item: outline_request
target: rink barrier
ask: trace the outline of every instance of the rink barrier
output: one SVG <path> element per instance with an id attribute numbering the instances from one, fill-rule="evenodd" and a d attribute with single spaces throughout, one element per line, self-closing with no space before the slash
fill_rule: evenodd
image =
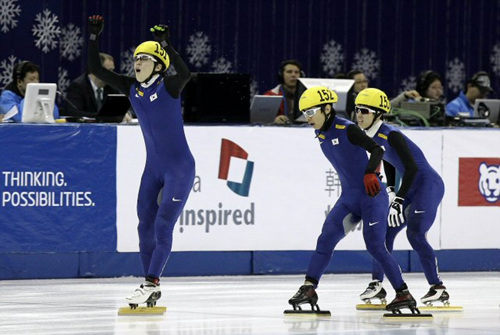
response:
<path id="1" fill-rule="evenodd" d="M 81 252 L 77 253 L 10 253 L 0 254 L 0 279 L 38 279 L 61 278 L 101 278 L 143 275 L 138 253 L 94 252 Z M 164 282 L 166 277 L 191 276 L 238 275 L 270 275 L 305 274 L 312 251 L 242 251 L 238 252 L 173 252 L 163 274 Z M 478 249 L 476 250 L 442 250 L 436 251 L 441 272 L 494 271 L 500 271 L 500 249 Z M 370 255 L 365 251 L 336 251 L 326 273 L 370 273 L 372 264 Z M 415 272 L 422 272 L 418 257 L 414 251 L 395 251 L 394 254 L 404 273 Z"/>

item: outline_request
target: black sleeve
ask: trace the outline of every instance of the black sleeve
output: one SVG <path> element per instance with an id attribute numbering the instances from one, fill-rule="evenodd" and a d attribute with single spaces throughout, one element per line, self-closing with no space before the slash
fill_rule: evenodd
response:
<path id="1" fill-rule="evenodd" d="M 347 136 L 350 141 L 354 144 L 359 146 L 363 148 L 370 153 L 370 157 L 366 168 L 364 173 L 375 173 L 381 162 L 384 152 L 381 146 L 378 145 L 373 139 L 368 136 L 356 125 L 349 125 L 347 128 Z"/>
<path id="2" fill-rule="evenodd" d="M 88 43 L 88 66 L 89 72 L 93 74 L 97 77 L 105 82 L 120 92 L 128 96 L 130 88 L 135 82 L 135 78 L 118 74 L 103 67 L 100 61 L 99 54 L 98 46 L 99 40 L 99 36 L 94 40 L 89 39 Z"/>
<path id="3" fill-rule="evenodd" d="M 387 186 L 395 187 L 395 182 L 396 172 L 395 167 L 391 164 L 384 160 L 383 163 L 384 165 L 384 169 L 387 181 L 386 182 Z"/>
<path id="4" fill-rule="evenodd" d="M 388 136 L 388 141 L 389 145 L 395 149 L 403 164 L 405 169 L 405 173 L 402 177 L 401 185 L 396 196 L 404 198 L 411 187 L 418 170 L 417 166 L 405 139 L 403 135 L 396 131 L 391 131 Z"/>
<path id="5" fill-rule="evenodd" d="M 180 56 L 170 44 L 165 49 L 170 58 L 171 66 L 173 66 L 176 72 L 176 75 L 169 76 L 165 76 L 164 82 L 167 91 L 171 96 L 175 98 L 179 97 L 182 90 L 187 83 L 191 77 L 191 73 L 189 69 L 185 63 Z"/>

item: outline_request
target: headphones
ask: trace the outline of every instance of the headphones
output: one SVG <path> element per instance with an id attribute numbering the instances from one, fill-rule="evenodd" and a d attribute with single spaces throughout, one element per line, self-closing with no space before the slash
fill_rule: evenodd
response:
<path id="1" fill-rule="evenodd" d="M 422 96 L 424 95 L 426 90 L 429 86 L 431 82 L 437 79 L 441 81 L 441 79 L 440 75 L 436 72 L 431 70 L 428 70 L 421 73 L 418 78 L 417 81 L 415 90 Z"/>
<path id="2" fill-rule="evenodd" d="M 14 74 L 13 79 L 16 80 L 22 80 L 24 77 L 24 71 L 26 66 L 30 63 L 32 63 L 29 61 L 23 61 L 19 63 L 14 67 Z"/>
<path id="3" fill-rule="evenodd" d="M 292 60 L 286 60 L 281 63 L 279 73 L 278 71 L 277 78 L 279 83 L 282 84 L 284 83 L 284 79 L 283 75 L 284 69 L 286 65 L 294 65 L 298 67 L 300 71 L 300 77 L 302 78 L 306 77 L 306 75 L 304 71 L 303 72 L 301 63 L 296 60 Z"/>

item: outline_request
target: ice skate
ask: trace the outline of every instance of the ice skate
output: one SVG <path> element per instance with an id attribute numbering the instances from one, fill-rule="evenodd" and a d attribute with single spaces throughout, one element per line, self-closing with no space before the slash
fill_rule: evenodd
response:
<path id="1" fill-rule="evenodd" d="M 366 304 L 360 304 L 356 305 L 356 309 L 361 310 L 385 310 L 386 305 L 387 303 L 386 298 L 387 294 L 380 281 L 373 281 L 369 283 L 367 288 L 360 296 L 361 300 L 363 300 Z M 381 304 L 374 304 L 372 299 L 379 299 Z"/>
<path id="2" fill-rule="evenodd" d="M 428 293 L 419 300 L 426 306 L 418 308 L 427 311 L 435 311 L 456 312 L 460 312 L 464 309 L 460 306 L 451 306 L 449 302 L 449 295 L 444 285 L 432 285 Z M 436 302 L 440 302 L 443 303 L 443 306 L 436 306 L 432 305 Z"/>
<path id="3" fill-rule="evenodd" d="M 384 317 L 415 317 L 428 318 L 428 317 L 432 318 L 432 314 L 422 314 L 416 306 L 417 302 L 410 293 L 409 290 L 406 289 L 396 293 L 396 296 L 394 300 L 386 306 L 387 310 L 392 312 L 392 314 L 384 314 Z M 400 309 L 407 308 L 411 310 L 411 314 L 407 313 L 402 313 Z"/>
<path id="4" fill-rule="evenodd" d="M 157 307 L 156 304 L 157 301 L 161 296 L 160 286 L 149 281 L 145 281 L 132 294 L 125 299 L 129 307 L 123 307 L 118 310 L 118 315 L 163 315 L 166 311 L 166 307 Z M 145 302 L 146 306 L 139 306 L 139 304 L 144 304 Z"/>
<path id="5" fill-rule="evenodd" d="M 288 300 L 289 304 L 293 306 L 293 310 L 285 310 L 284 313 L 287 314 L 311 314 L 330 315 L 330 311 L 321 311 L 318 305 L 317 306 L 318 296 L 313 285 L 302 285 L 294 296 Z M 300 305 L 304 304 L 308 302 L 311 306 L 311 311 L 303 311 Z"/>
<path id="6" fill-rule="evenodd" d="M 428 293 L 420 299 L 422 303 L 428 306 L 433 306 L 434 301 L 435 302 L 442 302 L 444 306 L 449 306 L 449 295 L 446 290 L 446 287 L 443 285 L 432 285 Z"/>
<path id="7" fill-rule="evenodd" d="M 146 281 L 138 287 L 131 296 L 126 297 L 127 302 L 132 309 L 136 309 L 139 304 L 146 303 L 148 307 L 153 307 L 156 305 L 156 301 L 161 297 L 161 293 L 160 286 L 148 281 Z"/>

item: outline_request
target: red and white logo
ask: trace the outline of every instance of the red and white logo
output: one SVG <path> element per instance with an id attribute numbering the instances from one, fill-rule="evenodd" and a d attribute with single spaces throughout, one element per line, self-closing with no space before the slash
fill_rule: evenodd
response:
<path id="1" fill-rule="evenodd" d="M 458 206 L 500 206 L 500 158 L 459 158 L 459 183 Z"/>

